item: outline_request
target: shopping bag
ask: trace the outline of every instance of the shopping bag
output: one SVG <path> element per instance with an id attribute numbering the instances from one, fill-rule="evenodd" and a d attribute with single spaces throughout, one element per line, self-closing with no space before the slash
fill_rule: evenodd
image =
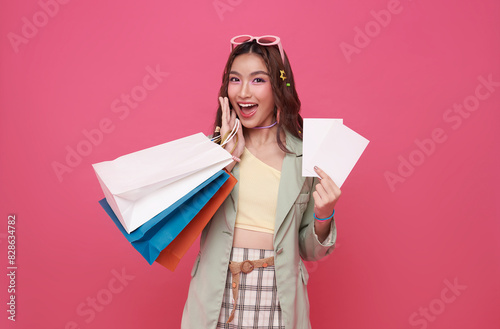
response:
<path id="1" fill-rule="evenodd" d="M 165 209 L 172 205 L 195 188 L 226 166 L 232 161 L 231 154 L 202 134 L 198 133 L 187 137 L 136 152 L 122 156 L 114 160 L 93 164 L 94 169 L 108 204 L 120 222 L 129 234 Z"/>
<path id="2" fill-rule="evenodd" d="M 229 174 L 223 170 L 221 170 L 194 189 L 171 206 L 161 212 L 129 234 L 123 227 L 107 201 L 107 199 L 103 199 L 98 201 L 122 233 L 137 251 L 147 260 L 149 264 L 153 263 L 163 249 L 165 249 L 175 238 L 201 210 L 229 178 Z"/>
<path id="3" fill-rule="evenodd" d="M 229 178 L 201 210 L 194 218 L 168 246 L 162 251 L 160 253 L 156 261 L 163 266 L 172 271 L 174 271 L 181 259 L 196 240 L 209 221 L 231 192 L 237 182 L 237 180 L 229 173 Z"/>

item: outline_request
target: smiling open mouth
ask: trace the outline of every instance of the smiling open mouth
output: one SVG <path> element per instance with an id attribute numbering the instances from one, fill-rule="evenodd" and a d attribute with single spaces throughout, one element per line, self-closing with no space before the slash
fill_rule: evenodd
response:
<path id="1" fill-rule="evenodd" d="M 240 108 L 240 112 L 243 117 L 245 118 L 249 118 L 254 115 L 257 111 L 258 105 L 256 104 L 238 104 Z"/>

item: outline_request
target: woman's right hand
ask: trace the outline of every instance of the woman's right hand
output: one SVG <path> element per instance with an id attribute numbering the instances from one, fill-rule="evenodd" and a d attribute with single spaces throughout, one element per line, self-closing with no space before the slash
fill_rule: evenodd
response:
<path id="1" fill-rule="evenodd" d="M 229 101 L 227 97 L 219 97 L 222 113 L 222 121 L 220 133 L 221 137 L 224 137 L 227 133 L 231 131 L 235 125 L 237 119 L 235 111 L 230 109 L 229 105 Z M 237 135 L 232 138 L 224 147 L 229 152 L 234 149 L 232 153 L 233 156 L 239 159 L 244 151 L 245 143 L 243 133 L 243 129 L 240 122 L 240 126 L 238 130 Z M 234 160 L 230 165 L 226 166 L 226 170 L 231 171 L 236 163 Z"/>

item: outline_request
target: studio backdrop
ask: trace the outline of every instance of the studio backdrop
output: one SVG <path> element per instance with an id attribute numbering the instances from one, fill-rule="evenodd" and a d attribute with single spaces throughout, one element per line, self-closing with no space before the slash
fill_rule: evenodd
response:
<path id="1" fill-rule="evenodd" d="M 492 329 L 500 327 L 500 241 L 499 200 L 500 39 L 500 2 L 493 0 L 471 1 L 380 0 L 374 1 L 270 1 L 256 0 L 148 1 L 1 0 L 0 11 L 0 255 L 2 270 L 0 285 L 1 328 L 94 329 L 179 328 L 194 260 L 200 248 L 197 240 L 173 273 L 157 263 L 150 265 L 123 236 L 98 203 L 104 196 L 91 165 L 199 132 L 211 134 L 223 69 L 230 51 L 230 38 L 242 34 L 279 36 L 291 62 L 304 118 L 342 118 L 345 125 L 367 138 L 371 142 L 342 187 L 342 195 L 335 212 L 338 236 L 335 252 L 320 261 L 305 263 L 311 278 L 308 283 L 312 328 L 364 329 L 439 328 L 467 329 L 471 328 Z"/>

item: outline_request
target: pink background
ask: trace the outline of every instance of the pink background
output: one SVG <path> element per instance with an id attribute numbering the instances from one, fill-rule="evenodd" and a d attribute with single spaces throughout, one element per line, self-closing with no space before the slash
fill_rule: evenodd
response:
<path id="1" fill-rule="evenodd" d="M 310 274 L 311 321 L 314 328 L 500 328 L 500 278 L 499 169 L 500 69 L 500 2 L 495 0 L 471 1 L 325 1 L 321 2 L 244 0 L 192 1 L 74 1 L 46 7 L 50 15 L 45 14 L 39 1 L 3 1 L 0 13 L 0 126 L 1 142 L 0 173 L 1 185 L 0 258 L 3 269 L 0 282 L 1 328 L 178 328 L 189 283 L 189 275 L 198 247 L 197 242 L 174 273 L 156 264 L 149 266 L 119 232 L 96 201 L 103 197 L 91 164 L 201 131 L 209 134 L 222 72 L 229 50 L 229 39 L 236 34 L 279 35 L 294 69 L 304 117 L 341 117 L 345 124 L 372 141 L 342 188 L 343 194 L 337 208 L 338 243 L 335 252 L 325 260 L 307 264 Z M 7 215 L 16 214 L 17 275 L 16 280 L 16 323 L 7 320 Z M 141 89 L 149 67 L 169 73 L 156 81 L 146 77 L 149 90 Z M 138 102 L 127 110 L 120 97 L 133 91 Z M 392 18 L 379 25 L 373 16 L 389 7 Z M 67 167 L 60 180 L 53 169 L 54 162 Z M 78 150 L 86 155 L 67 160 L 68 149 Z M 357 46 L 357 51 L 345 56 L 341 47 Z M 462 118 L 452 107 L 466 102 Z M 478 87 L 489 76 L 497 86 Z M 369 41 L 357 34 L 368 27 Z M 105 133 L 95 133 L 103 120 Z M 427 155 L 416 146 L 420 142 L 427 148 Z M 120 282 L 116 278 L 119 272 L 128 276 Z M 454 290 L 447 287 L 454 283 L 460 286 Z"/>

